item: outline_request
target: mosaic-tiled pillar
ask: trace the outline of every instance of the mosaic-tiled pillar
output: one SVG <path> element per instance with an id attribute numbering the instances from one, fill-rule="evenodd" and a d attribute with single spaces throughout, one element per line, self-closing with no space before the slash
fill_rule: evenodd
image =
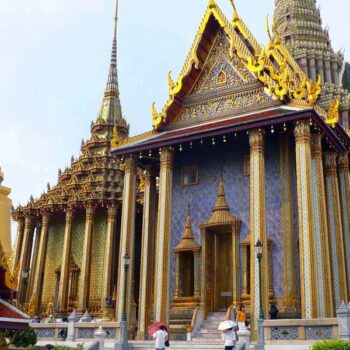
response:
<path id="1" fill-rule="evenodd" d="M 45 265 L 46 257 L 47 244 L 48 228 L 49 224 L 50 216 L 46 211 L 42 215 L 42 221 L 40 239 L 38 253 L 36 268 L 36 271 L 33 284 L 33 289 L 32 300 L 34 300 L 35 305 L 34 305 L 36 313 L 39 313 L 40 309 L 43 284 L 44 269 Z"/>
<path id="2" fill-rule="evenodd" d="M 62 256 L 61 269 L 59 287 L 58 300 L 57 307 L 60 312 L 64 312 L 67 310 L 68 292 L 69 283 L 70 261 L 72 238 L 73 209 L 67 207 L 65 218 L 65 223 L 64 240 Z"/>
<path id="3" fill-rule="evenodd" d="M 314 227 L 314 247 L 312 251 L 313 258 L 312 259 L 313 266 L 316 276 L 316 296 L 315 317 L 320 318 L 333 317 L 333 305 L 330 262 L 329 239 L 327 217 L 327 213 L 324 180 L 324 174 L 322 158 L 322 137 L 320 133 L 314 133 L 312 137 L 311 151 L 312 155 L 312 207 Z"/>
<path id="4" fill-rule="evenodd" d="M 22 283 L 24 282 L 22 276 L 24 270 L 29 268 L 30 261 L 31 257 L 33 237 L 35 228 L 35 222 L 33 216 L 29 215 L 25 217 L 25 221 L 23 238 L 21 250 L 21 255 L 19 264 L 18 275 L 19 280 L 18 287 L 18 291 L 19 295 L 23 295 L 24 292 L 23 288 L 28 288 Z M 25 294 L 24 297 L 25 300 Z"/>
<path id="5" fill-rule="evenodd" d="M 123 200 L 121 222 L 119 265 L 118 272 L 117 300 L 116 317 L 118 322 L 122 321 L 123 316 L 124 294 L 124 288 L 126 288 L 126 316 L 128 321 L 130 322 L 132 295 L 133 280 L 134 260 L 135 237 L 136 201 L 136 160 L 131 156 L 125 159 L 125 169 L 123 195 Z M 124 259 L 123 259 L 126 253 L 130 256 L 130 262 L 127 275 L 127 286 L 125 286 L 125 278 Z"/>
<path id="6" fill-rule="evenodd" d="M 15 246 L 16 248 L 14 254 L 12 266 L 13 273 L 18 266 L 19 269 L 19 266 L 21 255 L 23 238 L 24 234 L 25 220 L 23 216 L 18 216 L 20 217 L 16 218 L 17 224 L 16 244 Z"/>
<path id="7" fill-rule="evenodd" d="M 337 170 L 337 153 L 333 152 L 325 152 L 324 157 L 325 180 L 327 201 L 328 223 L 328 227 L 330 239 L 330 246 L 333 282 L 333 292 L 334 308 L 337 309 L 342 301 L 347 301 L 347 288 L 345 264 L 344 244 L 344 240 L 342 224 L 342 218 Z"/>
<path id="8" fill-rule="evenodd" d="M 151 299 L 152 291 L 152 271 L 154 232 L 155 225 L 154 223 L 155 219 L 156 189 L 156 179 L 154 174 L 149 167 L 145 172 L 144 191 L 143 218 L 142 229 L 142 242 L 140 280 L 139 303 L 138 332 L 138 339 L 144 340 L 147 332 L 147 328 L 150 322 Z"/>
<path id="9" fill-rule="evenodd" d="M 269 288 L 269 262 L 268 243 L 266 231 L 266 216 L 265 193 L 265 134 L 264 130 L 257 129 L 249 132 L 250 154 L 250 240 L 251 262 L 250 266 L 251 286 L 250 290 L 251 300 L 250 312 L 252 320 L 256 321 L 259 317 L 259 298 L 260 292 L 262 293 L 264 314 L 267 316 L 269 308 L 268 296 Z M 260 291 L 259 284 L 259 269 L 255 246 L 258 239 L 262 242 L 263 246 L 262 269 L 262 291 Z"/>
<path id="10" fill-rule="evenodd" d="M 313 231 L 314 233 L 312 210 L 310 203 L 312 203 L 312 186 L 311 163 L 311 138 L 309 121 L 303 120 L 297 122 L 294 131 L 296 143 L 296 159 L 297 181 L 298 204 L 299 238 L 300 272 L 301 300 L 301 311 L 303 319 L 310 319 L 314 317 L 315 312 L 314 308 L 315 302 L 315 277 L 311 261 L 312 257 L 311 253 L 313 249 Z"/>
<path id="11" fill-rule="evenodd" d="M 157 225 L 156 246 L 155 272 L 154 289 L 154 308 L 153 317 L 154 321 L 168 322 L 169 318 L 170 288 L 170 267 L 171 245 L 171 206 L 172 194 L 173 172 L 173 150 L 170 148 L 162 148 L 160 156 L 159 194 L 158 211 Z"/>
<path id="12" fill-rule="evenodd" d="M 280 149 L 280 176 L 281 184 L 282 206 L 282 232 L 283 236 L 284 282 L 284 298 L 285 304 L 292 308 L 296 308 L 297 295 L 296 288 L 295 254 L 295 241 L 293 204 L 292 181 L 292 166 L 290 157 L 291 153 L 291 148 L 288 134 L 282 134 L 279 141 Z"/>
<path id="13" fill-rule="evenodd" d="M 240 230 L 241 222 L 237 221 L 233 226 L 232 235 L 232 255 L 233 259 L 232 274 L 232 282 L 233 290 L 232 301 L 232 305 L 237 308 L 240 306 L 241 302 L 240 289 L 241 291 L 240 284 Z"/>
<path id="14" fill-rule="evenodd" d="M 95 212 L 95 207 L 91 205 L 86 206 L 85 227 L 83 251 L 80 282 L 81 284 L 79 290 L 79 307 L 80 311 L 85 311 L 88 306 L 89 294 L 90 278 L 91 252 L 92 235 L 94 214 Z"/>
<path id="15" fill-rule="evenodd" d="M 105 248 L 105 254 L 103 276 L 103 281 L 101 299 L 101 305 L 104 310 L 107 307 L 106 302 L 106 298 L 112 298 L 112 289 L 111 285 L 112 281 L 113 261 L 113 247 L 115 236 L 118 207 L 115 203 L 111 203 L 108 207 L 107 218 L 107 228 Z"/>
<path id="16" fill-rule="evenodd" d="M 349 162 L 349 154 L 345 152 L 339 155 L 338 162 L 338 168 L 339 186 L 340 196 L 342 215 L 343 231 L 345 247 L 346 271 L 348 286 L 348 296 L 350 296 L 350 185 Z"/>
<path id="17" fill-rule="evenodd" d="M 194 251 L 194 297 L 199 298 L 200 296 L 200 289 L 201 291 L 200 280 L 201 269 L 200 258 L 200 251 Z"/>
<path id="18" fill-rule="evenodd" d="M 39 250 L 39 246 L 41 233 L 41 227 L 42 225 L 41 221 L 36 221 L 35 226 L 35 237 L 33 234 L 33 241 L 32 256 L 29 261 L 30 266 L 29 271 L 30 269 L 29 280 L 29 284 L 28 286 L 26 300 L 30 301 L 32 299 L 32 295 L 34 280 L 36 274 L 37 260 Z"/>

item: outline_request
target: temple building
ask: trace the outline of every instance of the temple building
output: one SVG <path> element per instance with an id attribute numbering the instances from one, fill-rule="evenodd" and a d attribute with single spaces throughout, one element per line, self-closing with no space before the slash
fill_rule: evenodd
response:
<path id="1" fill-rule="evenodd" d="M 179 76 L 176 81 L 168 74 L 169 98 L 160 112 L 152 105 L 152 131 L 129 137 L 129 128 L 121 112 L 117 74 L 117 14 L 109 78 L 101 111 L 91 129 L 91 139 L 82 143 L 81 155 L 59 175 L 58 183 L 36 200 L 32 198 L 27 206 L 17 208 L 12 215 L 18 222 L 17 247 L 13 263 L 19 274 L 19 291 L 25 289 L 25 302 L 34 304 L 37 314 L 53 310 L 56 315 L 65 314 L 74 308 L 119 321 L 123 319 L 125 306 L 131 334 L 142 340 L 146 337 L 148 324 L 153 321 L 169 322 L 172 334 L 183 337 L 189 324 L 200 324 L 213 312 L 233 313 L 239 305 L 245 304 L 252 326 L 259 316 L 260 294 L 265 318 L 272 304 L 276 304 L 281 318 L 331 318 L 342 301 L 350 301 L 350 193 L 349 156 L 350 146 L 348 94 L 340 85 L 344 78 L 343 57 L 332 50 L 327 33 L 322 29 L 320 16 L 314 0 L 276 1 L 276 13 L 266 48 L 258 43 L 234 7 L 232 19 L 226 17 L 214 0 L 209 0 L 205 13 Z M 255 245 L 259 239 L 262 244 L 262 273 L 260 277 Z M 127 253 L 130 258 L 129 270 L 124 269 L 124 257 Z M 29 272 L 28 284 L 23 286 L 22 272 Z M 320 60 L 317 49 L 325 53 Z"/>

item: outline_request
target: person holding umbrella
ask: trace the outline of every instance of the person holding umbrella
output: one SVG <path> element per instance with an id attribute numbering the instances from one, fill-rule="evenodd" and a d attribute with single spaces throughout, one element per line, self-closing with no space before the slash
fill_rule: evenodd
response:
<path id="1" fill-rule="evenodd" d="M 165 347 L 169 347 L 168 336 L 167 328 L 166 324 L 160 322 L 156 322 L 154 323 L 148 327 L 148 334 L 152 336 L 155 341 L 155 350 L 165 350 Z"/>
<path id="2" fill-rule="evenodd" d="M 238 329 L 236 323 L 230 320 L 226 320 L 226 321 L 220 323 L 218 330 L 222 332 L 222 339 L 225 343 L 225 350 L 234 350 L 236 346 L 236 334 L 234 330 L 234 329 Z"/>

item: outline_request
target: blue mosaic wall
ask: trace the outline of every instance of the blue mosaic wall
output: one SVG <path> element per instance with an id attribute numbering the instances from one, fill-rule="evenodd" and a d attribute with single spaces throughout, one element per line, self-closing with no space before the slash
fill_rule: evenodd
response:
<path id="1" fill-rule="evenodd" d="M 180 241 L 185 222 L 188 202 L 190 205 L 192 226 L 196 242 L 201 243 L 199 224 L 208 219 L 217 198 L 220 172 L 222 168 L 226 197 L 232 213 L 242 221 L 241 232 L 241 241 L 249 235 L 250 211 L 250 176 L 243 176 L 244 164 L 244 156 L 249 154 L 248 138 L 245 142 L 233 144 L 229 143 L 220 146 L 194 147 L 193 151 L 176 152 L 174 167 L 174 176 L 172 206 L 172 245 L 173 249 Z M 283 296 L 283 244 L 281 228 L 281 200 L 278 139 L 274 137 L 267 142 L 266 151 L 266 211 L 267 215 L 266 222 L 268 235 L 273 239 L 272 256 L 272 265 L 274 280 L 274 292 L 276 296 Z M 181 170 L 183 165 L 199 164 L 199 185 L 181 187 Z M 173 292 L 175 271 L 174 254 L 172 254 L 171 275 L 171 296 Z"/>

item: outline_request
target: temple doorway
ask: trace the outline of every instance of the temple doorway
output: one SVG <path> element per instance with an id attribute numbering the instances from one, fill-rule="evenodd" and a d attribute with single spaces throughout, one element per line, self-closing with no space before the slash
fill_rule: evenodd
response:
<path id="1" fill-rule="evenodd" d="M 201 279 L 202 301 L 201 303 L 205 319 L 209 312 L 221 311 L 225 311 L 232 305 L 236 307 L 240 304 L 240 272 L 239 268 L 240 254 L 240 220 L 230 213 L 230 209 L 226 201 L 224 187 L 222 178 L 220 177 L 219 191 L 216 203 L 212 210 L 210 218 L 201 224 L 200 227 L 202 238 L 202 253 L 201 268 L 202 274 Z"/>
<path id="2" fill-rule="evenodd" d="M 213 263 L 214 267 L 213 271 L 214 275 L 214 290 L 213 297 L 214 311 L 225 311 L 231 303 L 233 291 L 232 288 L 232 280 L 231 275 L 233 263 L 232 260 L 232 232 L 219 232 L 215 233 L 214 240 L 214 246 L 211 248 L 215 250 L 213 255 L 214 259 Z"/>

